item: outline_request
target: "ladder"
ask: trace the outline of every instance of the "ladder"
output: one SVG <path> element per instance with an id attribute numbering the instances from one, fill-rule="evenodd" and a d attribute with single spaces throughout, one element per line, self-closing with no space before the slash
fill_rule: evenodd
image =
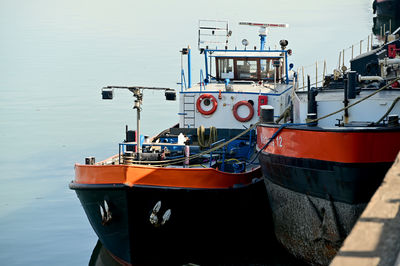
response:
<path id="1" fill-rule="evenodd" d="M 191 95 L 186 93 L 184 95 L 183 112 L 184 116 L 183 116 L 184 128 L 194 128 L 195 126 L 195 95 Z"/>

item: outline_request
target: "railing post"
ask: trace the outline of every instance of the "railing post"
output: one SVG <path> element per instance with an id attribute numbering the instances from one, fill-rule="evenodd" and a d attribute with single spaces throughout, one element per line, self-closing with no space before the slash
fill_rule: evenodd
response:
<path id="1" fill-rule="evenodd" d="M 121 163 L 121 143 L 119 143 L 119 159 L 118 160 L 120 165 Z"/>
<path id="2" fill-rule="evenodd" d="M 189 45 L 188 48 L 188 88 L 191 88 L 192 87 L 191 78 L 191 49 Z"/>

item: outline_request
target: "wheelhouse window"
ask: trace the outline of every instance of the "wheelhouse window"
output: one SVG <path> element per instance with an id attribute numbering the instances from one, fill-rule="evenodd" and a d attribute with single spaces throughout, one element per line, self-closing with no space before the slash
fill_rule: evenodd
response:
<path id="1" fill-rule="evenodd" d="M 219 59 L 218 60 L 218 77 L 220 77 L 222 79 L 228 79 L 226 78 L 233 79 L 234 77 L 234 61 L 235 60 L 226 58 L 222 59 L 221 58 Z"/>
<path id="2" fill-rule="evenodd" d="M 260 62 L 260 78 L 263 79 L 273 79 L 274 69 L 272 65 L 272 60 L 270 59 L 261 59 Z"/>
<path id="3" fill-rule="evenodd" d="M 216 78 L 219 80 L 229 79 L 242 80 L 266 80 L 273 81 L 275 77 L 274 76 L 276 73 L 276 79 L 279 80 L 283 76 L 284 66 L 281 59 L 277 58 L 236 58 L 216 57 Z M 280 66 L 278 68 L 274 67 L 274 61 L 281 62 Z"/>
<path id="4" fill-rule="evenodd" d="M 243 59 L 245 60 L 236 60 L 237 71 L 237 75 L 236 75 L 238 79 L 250 79 L 255 80 L 253 79 L 258 79 L 258 73 L 257 60 Z"/>

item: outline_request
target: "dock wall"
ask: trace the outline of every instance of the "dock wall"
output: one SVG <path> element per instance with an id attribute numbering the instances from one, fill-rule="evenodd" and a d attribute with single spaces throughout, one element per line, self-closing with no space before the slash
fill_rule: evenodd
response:
<path id="1" fill-rule="evenodd" d="M 338 253 L 330 265 L 334 266 L 341 266 L 374 265 L 385 266 L 400 265 L 400 192 L 400 152 L 393 165 L 386 175 L 381 185 L 375 193 L 364 211 L 360 217 Z"/>

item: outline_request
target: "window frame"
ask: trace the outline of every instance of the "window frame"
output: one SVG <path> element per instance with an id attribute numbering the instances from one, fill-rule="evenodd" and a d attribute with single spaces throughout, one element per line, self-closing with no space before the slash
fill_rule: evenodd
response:
<path id="1" fill-rule="evenodd" d="M 228 60 L 232 59 L 233 61 L 233 66 L 234 80 L 255 80 L 253 81 L 268 80 L 265 78 L 261 78 L 261 60 L 271 61 L 276 60 L 281 60 L 281 58 L 267 57 L 254 57 L 256 58 L 248 57 L 215 57 L 216 73 L 216 79 L 219 80 L 223 80 L 220 75 L 219 64 L 221 59 L 222 60 Z M 257 65 L 257 77 L 256 79 L 252 78 L 239 78 L 238 75 L 237 65 L 238 61 L 256 61 Z M 284 65 L 283 65 L 279 68 L 278 73 L 279 71 L 279 78 L 283 75 L 282 71 L 284 71 Z"/>

